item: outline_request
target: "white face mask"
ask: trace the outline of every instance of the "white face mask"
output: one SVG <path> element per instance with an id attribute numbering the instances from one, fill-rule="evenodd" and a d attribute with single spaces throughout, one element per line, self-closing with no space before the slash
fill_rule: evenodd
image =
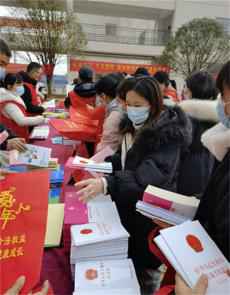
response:
<path id="1" fill-rule="evenodd" d="M 5 68 L 0 66 L 0 82 L 2 79 L 3 81 L 6 75 L 6 69 Z"/>
<path id="2" fill-rule="evenodd" d="M 128 117 L 132 122 L 134 126 L 135 127 L 142 126 L 147 120 L 149 116 L 150 112 L 150 107 L 133 107 L 127 106 L 127 113 Z"/>
<path id="3" fill-rule="evenodd" d="M 24 93 L 24 86 L 20 85 L 22 86 L 17 86 L 16 89 L 15 93 L 17 94 L 15 95 L 22 96 Z"/>

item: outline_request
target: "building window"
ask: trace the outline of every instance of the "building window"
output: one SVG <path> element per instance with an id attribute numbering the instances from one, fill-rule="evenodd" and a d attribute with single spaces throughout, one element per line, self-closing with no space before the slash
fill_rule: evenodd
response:
<path id="1" fill-rule="evenodd" d="M 115 24 L 111 24 L 109 23 L 105 25 L 105 34 L 108 36 L 116 36 L 117 34 L 117 25 Z"/>
<path id="2" fill-rule="evenodd" d="M 217 20 L 223 27 L 224 31 L 230 35 L 230 18 L 217 18 Z"/>

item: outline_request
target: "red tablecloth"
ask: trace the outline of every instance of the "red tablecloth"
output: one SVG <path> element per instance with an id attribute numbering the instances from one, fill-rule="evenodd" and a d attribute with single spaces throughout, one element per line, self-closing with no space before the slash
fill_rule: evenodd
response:
<path id="1" fill-rule="evenodd" d="M 55 295 L 72 295 L 74 289 L 74 285 L 72 280 L 70 266 L 70 260 L 69 253 L 67 254 L 65 253 L 63 248 L 52 248 L 48 249 L 45 249 L 43 258 L 41 274 L 41 283 L 48 279 L 52 287 Z M 30 143 L 45 147 L 52 148 L 52 152 L 51 157 L 59 159 L 59 163 L 63 165 L 65 164 L 69 157 L 73 156 L 74 149 L 72 146 L 53 144 L 51 140 L 52 138 L 61 135 L 49 124 L 50 130 L 48 139 L 44 140 L 34 140 Z"/>
<path id="2" fill-rule="evenodd" d="M 47 147 L 52 149 L 52 152 L 51 157 L 60 159 L 59 160 L 59 164 L 60 164 L 64 165 L 68 158 L 72 156 L 74 150 L 73 146 L 56 144 L 53 144 L 51 138 L 52 140 L 52 137 L 60 136 L 60 135 L 56 129 L 55 129 L 49 124 L 50 131 L 49 136 L 46 140 L 33 140 L 31 143 L 35 144 L 39 146 Z"/>
<path id="3" fill-rule="evenodd" d="M 66 255 L 63 248 L 53 248 L 49 249 L 46 249 L 44 253 L 41 274 L 41 283 L 48 279 L 55 295 L 72 295 L 74 288 L 73 282 L 71 276 L 70 263 L 70 259 L 69 254 Z"/>

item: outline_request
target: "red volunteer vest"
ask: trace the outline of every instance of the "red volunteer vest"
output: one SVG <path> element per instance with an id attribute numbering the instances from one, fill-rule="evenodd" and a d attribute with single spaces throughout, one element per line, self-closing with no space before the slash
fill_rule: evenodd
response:
<path id="1" fill-rule="evenodd" d="M 18 137 L 25 138 L 27 141 L 29 137 L 29 131 L 28 126 L 20 126 L 10 118 L 7 118 L 1 111 L 1 122 L 4 126 L 10 130 Z M 25 116 L 27 115 L 24 107 L 18 103 L 14 101 L 9 101 L 11 100 L 4 102 L 0 103 L 0 109 L 2 110 L 6 104 L 11 103 L 15 104 L 21 110 Z"/>
<path id="2" fill-rule="evenodd" d="M 96 101 L 96 96 L 94 96 L 87 98 L 82 98 L 76 94 L 74 90 L 72 90 L 72 91 L 68 93 L 68 95 L 70 98 L 71 104 L 73 108 L 81 108 L 86 106 L 87 104 L 93 106 L 94 108 Z"/>
<path id="3" fill-rule="evenodd" d="M 41 100 L 38 94 L 37 94 L 35 86 L 30 83 L 24 82 L 23 84 L 30 90 L 32 98 L 32 104 L 36 106 L 40 105 L 41 104 Z"/>
<path id="4" fill-rule="evenodd" d="M 177 94 L 177 91 L 175 89 L 171 88 L 167 88 L 165 91 L 164 95 L 165 93 L 165 97 L 166 96 L 170 98 L 175 102 L 179 102 L 180 100 Z"/>

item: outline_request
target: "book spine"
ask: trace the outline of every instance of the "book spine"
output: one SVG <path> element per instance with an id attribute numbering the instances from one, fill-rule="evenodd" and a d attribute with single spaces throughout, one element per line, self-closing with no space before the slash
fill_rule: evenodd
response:
<path id="1" fill-rule="evenodd" d="M 150 204 L 160 207 L 167 210 L 171 210 L 173 205 L 173 202 L 163 199 L 160 197 L 154 195 L 147 192 L 145 192 L 143 196 L 143 201 Z"/>

